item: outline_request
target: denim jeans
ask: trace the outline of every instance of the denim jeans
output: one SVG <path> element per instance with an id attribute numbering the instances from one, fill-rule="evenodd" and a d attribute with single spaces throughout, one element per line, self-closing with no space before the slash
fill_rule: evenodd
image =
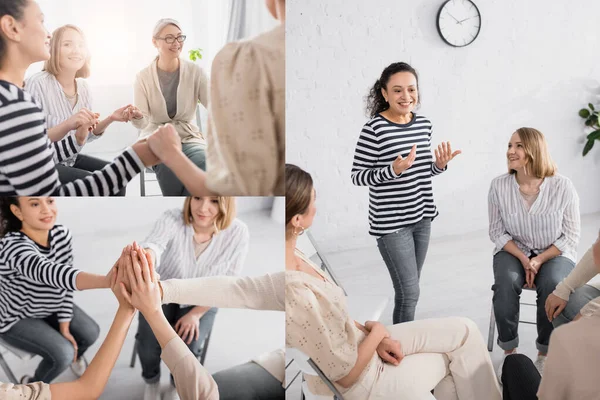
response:
<path id="1" fill-rule="evenodd" d="M 106 161 L 90 156 L 83 154 L 78 154 L 73 167 L 66 166 L 58 163 L 56 166 L 59 176 L 60 183 L 66 183 L 85 178 L 85 177 L 91 175 L 95 171 L 100 170 L 111 162 Z M 126 188 L 124 187 L 118 192 L 117 196 L 126 196 Z"/>
<path id="2" fill-rule="evenodd" d="M 493 304 L 498 332 L 498 345 L 504 350 L 511 350 L 518 347 L 519 342 L 518 331 L 519 312 L 520 310 L 519 299 L 525 283 L 525 272 L 520 261 L 508 252 L 501 251 L 494 256 L 493 265 L 495 283 L 492 287 L 493 291 Z M 574 267 L 574 263 L 566 257 L 558 256 L 544 263 L 537 273 L 534 282 L 537 295 L 537 308 L 536 321 L 538 336 L 536 343 L 537 350 L 544 354 L 547 353 L 549 340 L 553 327 L 546 314 L 545 307 L 547 296 L 552 293 L 558 283 L 568 275 Z"/>
<path id="3" fill-rule="evenodd" d="M 248 362 L 246 363 L 214 373 L 213 377 L 218 387 L 220 400 L 253 400 L 257 399 L 264 400 L 285 400 L 285 391 L 281 383 L 262 367 L 254 362 Z"/>
<path id="4" fill-rule="evenodd" d="M 140 312 L 138 329 L 136 337 L 137 343 L 138 354 L 142 368 L 142 377 L 148 383 L 154 383 L 160 380 L 160 369 L 161 361 L 160 357 L 162 350 L 150 326 Z M 217 310 L 216 308 L 210 308 L 201 318 L 199 324 L 199 336 L 198 340 L 194 340 L 187 346 L 194 355 L 199 356 L 200 347 L 208 334 L 211 330 L 213 325 Z M 175 326 L 176 322 L 194 308 L 194 306 L 182 307 L 178 304 L 166 304 L 162 306 L 164 315 L 171 325 Z"/>
<path id="5" fill-rule="evenodd" d="M 552 323 L 555 328 L 565 323 L 571 322 L 573 319 L 590 300 L 600 297 L 600 290 L 590 285 L 584 285 L 573 292 L 570 296 L 565 308 L 559 316 L 552 321 Z"/>
<path id="6" fill-rule="evenodd" d="M 56 315 L 52 315 L 44 319 L 36 319 L 30 318 L 21 320 L 14 325 L 1 337 L 10 345 L 28 352 L 39 355 L 42 359 L 35 372 L 32 382 L 37 381 L 49 383 L 64 371 L 73 361 L 75 354 L 74 347 L 59 331 L 58 319 Z M 98 339 L 100 328 L 96 322 L 76 305 L 73 305 L 73 318 L 70 323 L 70 332 L 78 345 L 78 358 L 82 356 L 89 347 Z"/>
<path id="7" fill-rule="evenodd" d="M 409 225 L 377 239 L 377 245 L 390 274 L 395 292 L 395 302 L 393 314 L 393 324 L 414 320 L 415 311 L 420 292 L 419 281 L 421 272 L 427 252 L 430 238 L 431 218 L 425 218 L 415 224 Z"/>
<path id="8" fill-rule="evenodd" d="M 159 164 L 153 167 L 153 168 L 163 196 L 189 196 L 190 194 L 174 173 L 167 167 L 163 164 Z M 199 168 L 206 171 L 206 159 L 205 148 L 203 145 L 195 143 L 182 143 L 182 152 Z"/>

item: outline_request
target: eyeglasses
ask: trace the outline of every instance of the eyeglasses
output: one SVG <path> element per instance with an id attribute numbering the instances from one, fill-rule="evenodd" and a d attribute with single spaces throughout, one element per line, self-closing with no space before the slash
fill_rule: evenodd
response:
<path id="1" fill-rule="evenodd" d="M 179 43 L 183 43 L 186 39 L 186 36 L 184 35 L 179 35 L 181 36 L 173 37 L 175 36 L 160 37 L 156 37 L 156 39 L 163 40 L 168 44 L 173 44 L 175 41 L 176 39 Z"/>

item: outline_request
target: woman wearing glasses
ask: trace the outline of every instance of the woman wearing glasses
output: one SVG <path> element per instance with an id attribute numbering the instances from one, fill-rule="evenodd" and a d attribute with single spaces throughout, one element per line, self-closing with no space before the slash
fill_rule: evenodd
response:
<path id="1" fill-rule="evenodd" d="M 160 19 L 154 29 L 152 42 L 158 51 L 158 55 L 150 65 L 138 73 L 134 86 L 134 105 L 128 109 L 128 116 L 132 118 L 133 125 L 141 131 L 141 138 L 149 137 L 159 126 L 169 123 L 174 126 L 181 140 L 183 153 L 198 167 L 205 171 L 205 144 L 204 137 L 195 123 L 197 101 L 206 107 L 208 106 L 208 78 L 202 69 L 195 64 L 180 57 L 185 38 L 178 22 L 172 19 Z M 163 195 L 168 196 L 180 196 L 189 195 L 184 186 L 172 171 L 163 164 L 153 167 Z"/>

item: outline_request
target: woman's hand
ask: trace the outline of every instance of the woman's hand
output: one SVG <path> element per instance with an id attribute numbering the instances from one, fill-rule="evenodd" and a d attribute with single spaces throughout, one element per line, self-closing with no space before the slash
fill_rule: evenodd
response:
<path id="1" fill-rule="evenodd" d="M 523 287 L 526 288 L 533 288 L 534 286 L 533 281 L 534 283 L 535 275 L 530 269 L 530 261 L 528 257 L 524 254 L 523 253 L 519 259 L 522 265 L 525 275 L 525 283 Z"/>
<path id="2" fill-rule="evenodd" d="M 126 105 L 114 111 L 110 116 L 110 121 L 115 122 L 128 122 L 131 118 L 131 113 L 128 111 L 132 105 Z"/>
<path id="3" fill-rule="evenodd" d="M 174 328 L 177 333 L 185 343 L 189 345 L 194 340 L 198 340 L 199 336 L 199 323 L 200 317 L 192 312 L 188 312 L 177 321 Z"/>
<path id="4" fill-rule="evenodd" d="M 454 152 L 452 152 L 450 142 L 442 142 L 435 151 L 435 155 L 436 159 L 435 164 L 439 169 L 443 169 L 447 166 L 448 162 L 452 160 L 456 156 L 462 153 L 461 150 L 457 150 Z"/>
<path id="5" fill-rule="evenodd" d="M 143 118 L 143 114 L 142 113 L 136 106 L 132 105 L 128 105 L 125 111 L 125 112 L 127 116 L 128 120 L 135 119 L 139 119 Z"/>
<path id="6" fill-rule="evenodd" d="M 388 337 L 383 339 L 378 346 L 376 351 L 380 357 L 383 361 L 391 364 L 397 366 L 404 357 L 401 348 L 400 342 L 396 340 L 392 339 Z"/>
<path id="7" fill-rule="evenodd" d="M 545 305 L 545 310 L 549 321 L 551 322 L 554 318 L 558 317 L 567 305 L 567 301 L 562 299 L 554 294 L 552 293 L 548 295 Z"/>
<path id="8" fill-rule="evenodd" d="M 59 323 L 59 332 L 73 345 L 74 349 L 74 353 L 75 353 L 73 361 L 74 363 L 77 359 L 78 351 L 78 347 L 77 343 L 75 339 L 70 332 L 69 328 L 70 326 L 70 322 L 63 322 Z"/>
<path id="9" fill-rule="evenodd" d="M 67 120 L 70 130 L 75 130 L 82 126 L 87 125 L 89 126 L 94 124 L 94 122 L 97 118 L 93 112 L 86 108 L 81 108 L 78 112 L 74 114 Z"/>
<path id="10" fill-rule="evenodd" d="M 129 284 L 127 277 L 125 258 L 129 254 L 130 250 L 130 246 L 123 249 L 122 254 L 113 270 L 111 278 L 111 283 L 110 287 L 118 301 L 120 308 L 131 311 L 135 311 L 135 309 L 127 300 L 123 295 L 121 288 L 121 284 L 123 284 L 127 287 Z"/>
<path id="11" fill-rule="evenodd" d="M 381 334 L 383 338 L 385 338 L 389 337 L 389 333 L 384 325 L 378 321 L 366 321 L 364 325 L 366 329 L 371 333 L 369 334 Z"/>
<path id="12" fill-rule="evenodd" d="M 121 290 L 124 297 L 130 304 L 144 314 L 150 314 L 154 312 L 162 311 L 161 306 L 161 298 L 160 289 L 158 283 L 158 277 L 150 267 L 151 260 L 149 255 L 137 245 L 130 252 L 129 257 L 125 257 L 125 261 L 127 274 L 131 287 L 131 293 L 127 292 L 125 285 L 121 282 Z"/>
<path id="13" fill-rule="evenodd" d="M 147 141 L 152 152 L 163 162 L 174 153 L 181 152 L 182 146 L 180 137 L 174 127 L 170 123 L 158 128 L 153 134 L 148 137 Z"/>
<path id="14" fill-rule="evenodd" d="M 416 153 L 417 145 L 415 144 L 412 148 L 407 158 L 404 158 L 399 154 L 392 164 L 393 171 L 397 176 L 406 170 L 411 167 L 414 162 L 416 157 Z"/>

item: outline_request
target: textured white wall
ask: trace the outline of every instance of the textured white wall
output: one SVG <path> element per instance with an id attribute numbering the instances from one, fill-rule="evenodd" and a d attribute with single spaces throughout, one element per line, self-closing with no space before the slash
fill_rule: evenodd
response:
<path id="1" fill-rule="evenodd" d="M 363 98 L 385 67 L 391 62 L 407 61 L 420 73 L 422 113 L 432 120 L 434 127 L 433 145 L 448 140 L 464 153 L 450 163 L 448 171 L 434 179 L 434 193 L 441 216 L 433 223 L 433 238 L 487 229 L 487 193 L 491 179 L 505 171 L 505 149 L 511 133 L 521 125 L 540 129 L 548 139 L 551 153 L 562 173 L 572 179 L 580 195 L 582 214 L 600 211 L 600 142 L 585 159 L 581 155 L 585 133 L 578 110 L 590 101 L 600 105 L 600 48 L 596 16 L 600 14 L 600 2 L 577 2 L 549 4 L 542 0 L 523 1 L 507 0 L 475 1 L 482 15 L 482 29 L 476 41 L 468 47 L 457 49 L 446 45 L 436 31 L 436 14 L 443 1 L 379 0 L 375 2 L 331 0 L 289 0 L 287 19 L 287 162 L 297 164 L 314 174 L 318 194 L 318 216 L 313 227 L 314 235 L 328 251 L 362 246 L 373 241 L 367 234 L 368 188 L 353 186 L 349 178 L 354 148 L 362 126 L 366 121 Z"/>

